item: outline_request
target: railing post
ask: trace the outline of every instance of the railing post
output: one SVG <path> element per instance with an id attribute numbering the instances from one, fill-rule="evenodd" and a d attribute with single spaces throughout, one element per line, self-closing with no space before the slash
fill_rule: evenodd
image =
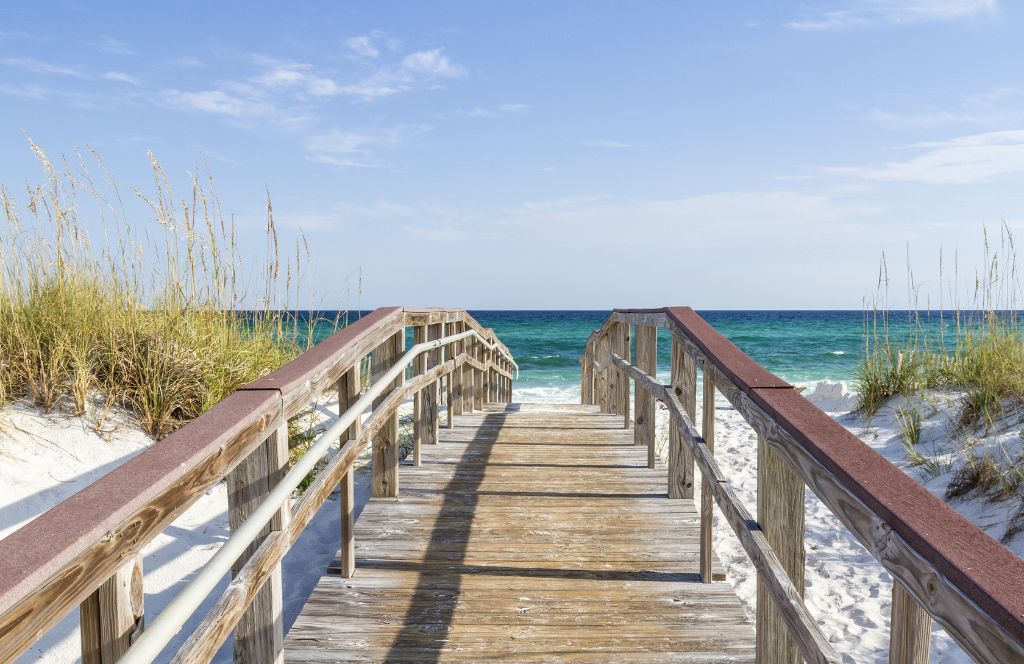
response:
<path id="1" fill-rule="evenodd" d="M 343 578 L 351 578 L 355 571 L 354 534 L 354 475 L 351 469 L 343 476 L 340 486 L 340 573 Z M 361 380 L 360 370 L 361 360 L 357 360 L 338 382 L 339 416 L 354 405 L 360 396 Z M 357 437 L 361 428 L 361 419 L 357 419 L 338 439 L 342 444 Z"/>
<path id="2" fill-rule="evenodd" d="M 693 456 L 683 443 L 678 428 L 669 426 L 668 496 L 673 499 L 692 499 L 694 495 L 693 488 L 695 474 Z M 696 407 L 696 364 L 686 351 L 684 346 L 673 337 L 671 349 L 671 385 L 673 392 L 679 399 L 691 421 L 695 421 Z"/>
<path id="3" fill-rule="evenodd" d="M 373 497 L 396 497 L 399 492 L 399 460 L 398 415 L 397 410 L 379 428 L 372 440 L 372 467 L 371 492 Z M 372 374 L 375 384 L 382 375 L 395 364 L 403 352 L 405 341 L 404 328 L 377 346 L 372 355 Z M 390 395 L 390 391 L 386 391 L 372 401 L 372 407 L 376 410 Z M 404 384 L 404 376 L 400 375 L 390 384 L 389 390 Z"/>
<path id="4" fill-rule="evenodd" d="M 580 397 L 582 405 L 587 405 L 593 402 L 592 392 L 593 388 L 593 375 L 591 345 L 587 343 L 580 358 Z"/>
<path id="5" fill-rule="evenodd" d="M 482 411 L 485 398 L 485 393 L 486 387 L 485 380 L 486 378 L 484 370 L 474 369 L 474 380 L 473 405 L 475 410 Z M 474 346 L 474 356 L 477 361 L 484 363 L 486 362 L 483 343 L 474 336 L 473 348 Z"/>
<path id="6" fill-rule="evenodd" d="M 758 437 L 757 498 L 757 519 L 767 541 L 775 552 L 798 592 L 803 596 L 805 567 L 804 534 L 804 486 L 802 480 L 784 460 L 769 448 L 760 433 Z M 759 578 L 757 589 L 756 620 L 756 660 L 764 664 L 798 664 L 802 661 L 795 642 L 791 637 L 763 582 Z"/>
<path id="7" fill-rule="evenodd" d="M 631 423 L 630 402 L 630 393 L 629 395 L 630 380 L 628 374 L 623 370 L 619 370 L 620 392 L 620 400 L 623 417 L 623 425 L 625 429 L 629 428 Z M 625 322 L 619 323 L 620 335 L 620 356 L 627 362 L 631 362 L 631 325 Z"/>
<path id="8" fill-rule="evenodd" d="M 700 575 L 703 583 L 709 583 L 713 582 L 712 557 L 713 511 L 714 503 L 709 481 L 702 477 L 701 505 L 700 510 Z M 714 453 L 715 421 L 715 373 L 710 361 L 705 360 L 703 370 L 702 436 L 710 453 Z"/>
<path id="9" fill-rule="evenodd" d="M 451 418 L 454 415 L 462 415 L 462 367 L 456 367 L 449 375 L 448 380 L 449 384 L 448 389 L 448 427 L 452 427 Z M 448 352 L 449 358 L 454 359 L 460 355 L 462 342 L 454 342 L 448 345 Z M 448 335 L 458 334 L 461 330 L 461 324 L 457 322 L 452 322 L 447 325 L 447 331 Z"/>
<path id="10" fill-rule="evenodd" d="M 112 576 L 95 590 L 80 606 L 81 650 L 83 664 L 112 664 L 121 656 L 144 630 L 144 603 L 142 561 L 141 554 L 123 566 Z"/>
<path id="11" fill-rule="evenodd" d="M 421 445 L 437 445 L 439 433 L 439 403 L 438 398 L 439 384 L 435 381 L 421 390 L 418 394 L 419 409 L 416 413 L 414 423 L 414 431 L 416 455 L 415 464 L 420 465 L 419 452 Z M 441 361 L 442 350 L 438 348 L 419 356 L 423 359 L 422 366 L 416 373 L 422 373 L 438 365 Z M 435 340 L 442 337 L 442 324 L 432 324 L 424 328 L 425 341 Z"/>
<path id="12" fill-rule="evenodd" d="M 612 412 L 610 405 L 609 390 L 608 392 L 610 367 L 609 366 L 610 355 L 609 339 L 607 334 L 602 334 L 597 341 L 598 349 L 597 351 L 598 363 L 604 367 L 597 372 L 596 385 L 597 394 L 600 411 L 606 413 Z"/>
<path id="13" fill-rule="evenodd" d="M 425 431 L 429 424 L 423 402 L 427 388 L 413 394 L 413 466 L 421 466 L 421 447 L 424 441 Z M 427 368 L 427 354 L 421 354 L 413 360 L 413 375 L 423 374 Z M 427 341 L 427 326 L 423 325 L 413 326 L 413 344 L 419 344 Z"/>
<path id="14" fill-rule="evenodd" d="M 620 395 L 619 384 L 619 371 L 616 367 L 609 363 L 606 372 L 606 380 L 607 402 L 608 412 L 614 414 L 621 414 L 621 410 L 619 402 Z M 609 326 L 606 337 L 607 351 L 607 356 L 610 360 L 613 353 L 616 354 L 620 353 L 619 344 L 619 336 L 616 322 Z"/>
<path id="15" fill-rule="evenodd" d="M 635 413 L 634 444 L 647 446 L 648 454 L 648 468 L 655 468 L 655 402 L 652 396 L 640 381 L 635 381 Z M 657 355 L 657 327 L 637 324 L 636 329 L 636 367 L 652 376 L 656 373 Z"/>
<path id="16" fill-rule="evenodd" d="M 905 589 L 899 581 L 894 580 L 892 588 L 889 658 L 890 664 L 927 664 L 930 660 L 931 617 Z"/>
<path id="17" fill-rule="evenodd" d="M 228 475 L 228 496 L 229 522 L 232 531 L 236 531 L 286 473 L 288 465 L 288 430 L 285 422 L 275 431 Z M 284 635 L 281 566 L 277 564 L 263 587 L 246 610 L 235 628 L 234 661 L 243 664 L 266 664 L 283 662 L 283 641 Z M 241 568 L 270 532 L 282 530 L 287 524 L 290 514 L 290 508 L 286 501 L 279 509 L 275 517 L 232 566 L 232 576 L 237 575 Z"/>
<path id="18" fill-rule="evenodd" d="M 474 412 L 474 400 L 475 370 L 470 364 L 464 364 L 462 368 L 462 413 L 471 414 Z M 475 338 L 471 337 L 461 342 L 461 352 L 465 353 L 469 358 L 474 358 L 473 346 L 475 342 Z M 469 329 L 464 323 L 461 330 Z"/>

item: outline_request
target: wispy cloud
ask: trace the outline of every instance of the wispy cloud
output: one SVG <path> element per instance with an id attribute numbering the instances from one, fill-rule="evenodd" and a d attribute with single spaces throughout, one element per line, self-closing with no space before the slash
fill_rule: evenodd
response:
<path id="1" fill-rule="evenodd" d="M 402 125 L 383 129 L 347 130 L 338 128 L 313 136 L 306 140 L 304 147 L 310 159 L 317 162 L 342 167 L 377 168 L 387 165 L 380 155 L 380 151 L 393 149 L 403 144 L 412 137 L 430 130 L 426 125 Z"/>
<path id="2" fill-rule="evenodd" d="M 650 237 L 659 237 L 662 248 L 676 246 L 745 246 L 786 244 L 794 239 L 850 233 L 862 218 L 878 212 L 878 207 L 837 199 L 825 193 L 794 191 L 734 191 L 663 200 L 627 200 L 598 196 L 526 203 L 506 214 L 499 224 L 521 235 L 543 237 L 546 242 L 599 245 L 648 242 Z M 627 237 L 618 231 L 627 219 L 633 230 Z M 665 229 L 679 229 L 678 233 L 665 233 Z"/>
<path id="3" fill-rule="evenodd" d="M 357 59 L 374 59 L 381 55 L 382 51 L 398 52 L 401 48 L 401 42 L 396 38 L 383 31 L 375 30 L 368 34 L 353 36 L 343 41 L 351 56 Z"/>
<path id="4" fill-rule="evenodd" d="M 641 147 L 641 146 L 620 141 L 605 139 L 594 139 L 583 142 L 585 146 L 592 147 L 618 149 L 627 149 Z"/>
<path id="5" fill-rule="evenodd" d="M 888 129 L 931 130 L 958 126 L 985 127 L 996 128 L 1024 124 L 1024 91 L 1011 87 L 996 87 L 984 93 L 967 95 L 947 107 L 928 106 L 909 111 L 897 111 L 876 109 L 868 112 L 868 119 Z"/>
<path id="6" fill-rule="evenodd" d="M 103 78 L 106 80 L 120 82 L 136 86 L 141 85 L 142 81 L 136 77 L 120 71 L 108 71 L 103 74 Z"/>
<path id="7" fill-rule="evenodd" d="M 935 185 L 964 185 L 986 182 L 1010 175 L 1024 173 L 1024 130 L 1007 130 L 963 136 L 944 141 L 923 143 L 909 146 L 920 153 L 904 161 L 890 161 L 876 167 L 852 167 L 826 169 L 829 173 L 849 175 L 872 181 L 917 183 Z"/>
<path id="8" fill-rule="evenodd" d="M 271 110 L 270 106 L 257 99 L 250 98 L 221 89 L 197 91 L 186 91 L 175 89 L 167 89 L 160 93 L 163 101 L 171 107 L 220 115 L 230 116 L 235 118 L 252 117 L 268 114 Z"/>
<path id="9" fill-rule="evenodd" d="M 346 97 L 367 101 L 391 95 L 423 85 L 436 85 L 440 80 L 466 76 L 465 69 L 448 58 L 440 48 L 409 53 L 396 62 L 388 64 L 368 63 L 369 73 L 365 73 L 366 67 L 360 67 L 361 77 L 353 81 L 344 81 L 334 72 L 322 70 L 309 63 L 281 60 L 260 55 L 251 57 L 256 72 L 244 80 L 222 81 L 210 88 L 198 90 L 167 89 L 159 93 L 165 104 L 187 110 L 205 112 L 238 118 L 265 118 L 284 120 L 291 119 L 293 104 L 308 104 L 334 97 Z"/>
<path id="10" fill-rule="evenodd" d="M 470 117 L 483 118 L 496 118 L 521 113 L 525 111 L 529 108 L 526 104 L 514 103 L 506 103 L 491 107 L 476 106 L 466 111 L 460 111 L 460 114 Z"/>
<path id="11" fill-rule="evenodd" d="M 106 37 L 96 44 L 97 49 L 102 53 L 126 56 L 137 56 L 138 52 L 133 49 L 126 43 L 120 40 L 110 37 Z"/>
<path id="12" fill-rule="evenodd" d="M 927 22 L 968 19 L 983 15 L 994 15 L 997 10 L 997 0 L 848 0 L 826 9 L 809 8 L 804 11 L 801 17 L 786 24 L 788 28 L 811 31 L 838 30 L 881 25 L 890 26 Z"/>
<path id="13" fill-rule="evenodd" d="M 47 75 L 75 77 L 80 78 L 88 78 L 86 73 L 76 68 L 67 66 L 54 64 L 33 58 L 25 57 L 16 57 L 14 58 L 4 58 L 0 59 L 0 64 L 32 73 Z"/>

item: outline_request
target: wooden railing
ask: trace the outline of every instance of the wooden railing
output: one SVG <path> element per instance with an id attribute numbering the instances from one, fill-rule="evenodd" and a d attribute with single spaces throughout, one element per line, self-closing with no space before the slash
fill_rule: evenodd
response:
<path id="1" fill-rule="evenodd" d="M 175 633 L 224 572 L 217 567 L 220 552 L 228 556 L 233 580 L 173 659 L 177 662 L 207 662 L 233 631 L 236 662 L 280 662 L 283 639 L 281 560 L 325 500 L 340 485 L 342 574 L 353 574 L 353 464 L 359 452 L 372 442 L 372 496 L 398 496 L 399 481 L 398 407 L 410 396 L 414 397 L 414 464 L 419 464 L 421 445 L 438 442 L 440 388 L 447 394 L 448 416 L 481 408 L 484 401 L 509 401 L 516 365 L 507 347 L 463 310 L 382 308 L 358 320 L 277 371 L 236 391 L 208 412 L 0 541 L 0 662 L 12 661 L 75 607 L 80 606 L 83 662 L 150 661 Z M 210 487 L 226 478 L 228 485 L 228 508 L 232 535 L 209 563 L 144 631 L 141 550 Z M 289 471 L 286 422 L 328 391 L 338 391 L 340 418 Z M 288 503 L 293 488 L 334 442 L 341 448 L 292 506 Z M 360 369 L 367 354 L 371 357 L 371 386 L 361 395 Z M 415 346 L 403 355 L 407 327 L 413 328 Z M 361 415 L 372 398 L 372 411 L 365 421 Z M 406 364 L 413 366 L 413 377 L 406 381 Z"/>
<path id="2" fill-rule="evenodd" d="M 629 427 L 629 382 L 635 384 L 634 442 L 648 447 L 649 465 L 655 465 L 654 401 L 664 402 L 670 415 L 667 490 L 670 498 L 693 498 L 695 466 L 702 473 L 700 578 L 711 582 L 712 505 L 716 503 L 757 570 L 756 647 L 757 661 L 772 664 L 842 661 L 804 605 L 804 488 L 809 488 L 894 578 L 890 630 L 890 662 L 918 664 L 928 662 L 932 618 L 976 661 L 995 664 L 1024 661 L 1024 562 L 902 472 L 804 398 L 792 386 L 760 367 L 688 307 L 642 310 L 616 310 L 588 340 L 581 361 L 581 397 L 584 404 L 598 404 L 602 411 L 624 415 L 624 426 Z M 723 394 L 756 432 L 757 494 L 757 520 L 747 512 L 716 465 L 714 454 L 715 390 Z M 657 328 L 667 328 L 672 340 L 670 385 L 657 382 Z M 695 429 L 697 369 L 703 373 L 703 413 L 701 434 Z"/>

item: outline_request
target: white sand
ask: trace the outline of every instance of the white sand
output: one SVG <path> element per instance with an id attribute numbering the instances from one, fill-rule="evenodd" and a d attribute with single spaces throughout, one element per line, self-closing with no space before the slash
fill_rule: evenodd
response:
<path id="1" fill-rule="evenodd" d="M 0 538 L 152 444 L 151 440 L 125 417 L 117 418 L 104 439 L 79 418 L 51 415 L 44 416 L 29 408 L 14 405 L 0 412 Z M 809 491 L 806 516 L 807 568 L 806 598 L 811 612 L 847 662 L 886 662 L 891 578 Z M 941 498 L 951 477 L 950 469 L 962 455 L 963 437 L 952 436 L 949 417 L 956 395 L 935 393 L 914 402 L 923 414 L 923 435 L 918 452 L 935 461 L 931 473 L 911 464 L 900 442 L 895 410 L 907 405 L 902 397 L 891 401 L 869 423 L 847 414 L 855 400 L 841 383 L 821 383 L 808 396 L 864 440 Z M 147 619 L 151 621 L 181 586 L 209 558 L 228 535 L 224 484 L 220 484 L 203 496 L 169 528 L 146 547 L 144 563 Z M 339 522 L 337 501 L 327 501 L 284 561 L 286 624 L 291 625 L 323 570 L 336 554 Z M 716 406 L 716 455 L 733 488 L 753 514 L 756 506 L 756 438 L 741 416 L 721 397 Z M 754 572 L 739 543 L 720 515 L 716 515 L 715 547 L 730 580 L 752 617 L 756 593 Z M 68 616 L 23 657 L 21 661 L 70 662 L 78 659 L 78 612 Z M 953 506 L 996 538 L 1003 536 L 1014 502 L 992 503 L 971 497 L 954 501 Z M 975 452 L 1021 455 L 1020 418 L 1014 413 L 989 434 L 971 440 Z M 940 628 L 933 630 L 933 662 L 970 662 Z M 356 475 L 360 506 L 368 495 L 368 476 L 363 470 Z M 564 393 L 528 394 L 530 400 L 569 401 L 569 395 Z M 667 441 L 667 413 L 659 411 L 659 441 Z M 210 599 L 183 629 L 186 635 L 210 606 Z M 1018 556 L 1024 554 L 1024 536 L 1009 545 Z M 337 409 L 334 403 L 321 405 L 322 416 L 329 418 Z M 230 661 L 229 645 L 222 649 L 217 661 Z"/>

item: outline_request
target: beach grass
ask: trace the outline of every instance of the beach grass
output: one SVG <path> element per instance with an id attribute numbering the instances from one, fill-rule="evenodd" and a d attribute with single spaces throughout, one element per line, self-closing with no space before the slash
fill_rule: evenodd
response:
<path id="1" fill-rule="evenodd" d="M 149 152 L 153 187 L 148 193 L 132 188 L 129 203 L 143 203 L 151 218 L 136 219 L 99 155 L 88 151 L 54 162 L 30 139 L 43 173 L 42 183 L 27 185 L 20 197 L 0 185 L 0 265 L 0 404 L 26 398 L 44 411 L 60 408 L 101 421 L 113 406 L 130 409 L 147 432 L 160 439 L 216 404 L 233 390 L 284 364 L 312 343 L 313 323 L 301 327 L 288 313 L 302 267 L 303 245 L 300 240 L 294 260 L 283 261 L 269 197 L 264 232 L 266 251 L 261 266 L 245 273 L 240 266 L 254 264 L 251 254 L 243 255 L 234 218 L 221 212 L 210 177 L 193 176 L 185 197 L 176 198 L 158 161 Z"/>
<path id="2" fill-rule="evenodd" d="M 893 312 L 886 306 L 888 277 L 884 257 L 879 276 L 879 295 L 865 315 L 864 334 L 865 358 L 856 378 L 860 411 L 870 416 L 893 395 L 909 396 L 927 389 L 946 388 L 962 392 L 959 420 L 962 427 L 989 426 L 1011 405 L 1024 402 L 1024 331 L 1018 311 L 1020 290 L 1013 233 L 1003 224 L 998 248 L 992 249 L 987 232 L 984 240 L 985 266 L 974 275 L 974 286 L 969 308 L 961 306 L 955 268 L 950 287 L 954 308 L 946 312 L 941 304 L 935 312 L 920 310 L 913 273 L 908 269 L 910 307 L 900 337 L 894 333 Z M 946 283 L 940 259 L 940 285 Z"/>

